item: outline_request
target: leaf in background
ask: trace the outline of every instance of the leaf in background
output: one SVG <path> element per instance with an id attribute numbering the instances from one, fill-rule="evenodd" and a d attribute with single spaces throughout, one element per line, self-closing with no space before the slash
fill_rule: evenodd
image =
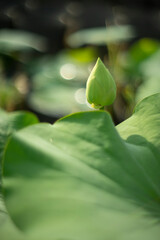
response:
<path id="1" fill-rule="evenodd" d="M 38 51 L 42 51 L 46 50 L 46 41 L 44 37 L 29 32 L 17 30 L 4 29 L 0 31 L 0 52 L 3 53 L 9 53 L 13 51 L 19 51 L 33 49 Z"/>
<path id="2" fill-rule="evenodd" d="M 73 112 L 84 111 L 89 110 L 89 106 L 87 104 L 85 90 L 86 80 L 89 74 L 89 68 L 91 68 L 93 63 L 97 56 L 95 50 L 91 48 L 84 48 L 86 49 L 73 50 L 63 51 L 54 57 L 49 57 L 42 59 L 37 64 L 35 68 L 35 72 L 32 77 L 32 91 L 29 96 L 28 101 L 29 106 L 33 109 L 41 113 L 49 116 L 60 117 L 64 116 Z M 88 55 L 88 60 L 84 61 L 83 57 Z"/>
<path id="3" fill-rule="evenodd" d="M 1 109 L 0 110 L 0 238 L 9 240 L 13 239 L 18 240 L 22 240 L 21 235 L 18 229 L 16 229 L 9 216 L 8 215 L 7 211 L 4 204 L 1 192 L 2 190 L 1 182 L 2 166 L 2 160 L 4 152 L 5 147 L 9 137 L 16 131 L 17 131 L 29 125 L 30 125 L 34 124 L 38 122 L 38 119 L 33 114 L 25 112 L 18 112 L 8 113 Z"/>
<path id="4" fill-rule="evenodd" d="M 4 190 L 5 200 L 9 213 L 17 226 L 29 240 L 33 238 L 35 240 L 48 239 L 79 239 L 88 240 L 92 239 L 111 240 L 159 240 L 160 232 L 160 227 L 159 223 L 160 217 L 160 174 L 160 149 L 159 151 L 160 141 L 159 131 L 160 125 L 160 94 L 156 94 L 143 100 L 136 108 L 133 116 L 115 128 L 108 113 L 102 111 L 96 112 L 86 112 L 74 114 L 57 121 L 53 126 L 48 124 L 38 124 L 21 130 L 14 134 L 8 145 L 5 156 L 4 177 Z"/>
<path id="5" fill-rule="evenodd" d="M 152 59 L 152 56 L 158 52 L 160 48 L 160 43 L 157 41 L 153 39 L 147 38 L 143 38 L 132 44 L 130 48 L 126 53 L 121 56 L 120 61 L 121 68 L 123 69 L 125 74 L 126 74 L 126 78 L 135 82 L 136 78 L 138 78 L 138 79 L 142 77 L 145 70 L 147 71 L 147 69 L 144 69 L 143 67 L 143 63 L 147 62 L 148 60 Z M 151 72 L 153 68 L 154 69 L 152 64 L 151 64 L 148 69 Z"/>
<path id="6" fill-rule="evenodd" d="M 160 55 L 160 46 L 158 50 L 152 55 L 147 59 L 141 63 L 140 68 L 141 75 L 143 76 L 143 81 L 142 83 L 137 90 L 136 95 L 136 100 L 139 101 L 148 96 L 156 93 L 160 92 L 160 69 L 159 65 Z"/>
<path id="7" fill-rule="evenodd" d="M 69 35 L 67 39 L 67 43 L 72 47 L 78 47 L 87 44 L 101 45 L 105 45 L 108 43 L 117 43 L 126 41 L 133 38 L 135 35 L 133 28 L 134 27 L 132 27 L 128 25 L 120 25 L 118 26 L 112 26 L 86 29 L 78 31 Z"/>
<path id="8" fill-rule="evenodd" d="M 143 38 L 141 39 L 132 45 L 129 51 L 129 55 L 131 59 L 134 63 L 135 64 L 139 64 L 143 61 L 150 57 L 153 54 L 157 52 L 157 51 L 160 47 L 160 43 L 157 41 L 153 39 L 147 38 Z"/>
<path id="9" fill-rule="evenodd" d="M 131 80 L 135 82 L 135 78 L 141 79 L 142 77 L 142 81 L 145 82 L 146 75 L 153 73 L 154 76 L 155 74 L 155 67 L 157 71 L 157 67 L 156 67 L 159 62 L 159 57 L 160 43 L 157 41 L 153 39 L 147 38 L 142 38 L 133 44 L 130 48 L 125 56 L 125 58 L 123 58 L 121 62 L 124 69 L 129 79 L 133 79 Z M 148 63 L 147 69 L 145 66 Z"/>

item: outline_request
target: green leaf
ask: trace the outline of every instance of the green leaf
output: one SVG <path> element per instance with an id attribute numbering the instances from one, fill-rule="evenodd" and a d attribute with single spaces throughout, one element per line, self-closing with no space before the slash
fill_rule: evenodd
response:
<path id="1" fill-rule="evenodd" d="M 160 47 L 152 56 L 141 63 L 140 67 L 140 71 L 143 78 L 143 82 L 142 83 L 139 87 L 137 92 L 136 93 L 136 100 L 140 100 L 152 94 L 154 94 L 160 92 L 160 70 L 159 66 L 160 52 Z"/>
<path id="2" fill-rule="evenodd" d="M 0 52 L 3 53 L 9 53 L 13 51 L 31 50 L 44 51 L 46 48 L 46 39 L 43 37 L 29 32 L 18 30 L 17 30 L 4 29 L 0 31 Z"/>
<path id="3" fill-rule="evenodd" d="M 8 214 L 6 209 L 4 205 L 4 202 L 1 195 L 0 196 L 0 238 L 4 240 L 27 240 L 23 234 L 15 225 Z"/>
<path id="4" fill-rule="evenodd" d="M 64 118 L 52 125 L 46 124 L 38 124 L 23 129 L 15 133 L 11 139 L 6 150 L 4 170 L 4 192 L 5 200 L 8 211 L 16 225 L 27 238 L 36 240 L 47 239 L 81 239 L 88 240 L 92 239 L 111 240 L 135 240 L 139 239 L 144 240 L 159 240 L 160 232 L 160 227 L 159 223 L 160 217 L 160 149 L 159 151 L 160 141 L 159 131 L 160 123 L 160 94 L 156 94 L 143 100 L 135 109 L 133 116 L 115 128 L 109 114 L 103 111 L 77 113 Z"/>
<path id="5" fill-rule="evenodd" d="M 1 162 L 3 153 L 5 145 L 7 141 L 11 134 L 15 133 L 14 132 L 19 130 L 29 125 L 30 125 L 34 124 L 38 122 L 38 120 L 35 115 L 32 114 L 28 112 L 29 113 L 22 111 L 10 113 L 7 113 L 7 112 L 1 109 L 0 110 L 0 164 Z"/>
<path id="6" fill-rule="evenodd" d="M 8 141 L 9 137 L 15 132 L 29 125 L 30 125 L 34 124 L 38 122 L 38 119 L 33 114 L 21 111 L 18 112 L 8 113 L 1 109 L 0 110 L 0 238 L 10 240 L 10 239 L 15 240 L 22 240 L 21 235 L 18 230 L 12 222 L 7 212 L 1 192 L 2 192 L 1 180 L 2 176 L 2 161 L 4 153 L 4 150 Z"/>
<path id="7" fill-rule="evenodd" d="M 144 61 L 148 58 L 150 58 L 153 54 L 157 52 L 157 51 L 160 47 L 160 43 L 157 41 L 153 39 L 147 38 L 142 38 L 132 45 L 129 51 L 129 55 L 131 59 L 134 63 L 135 65 L 138 64 L 139 64 Z"/>
<path id="8" fill-rule="evenodd" d="M 105 45 L 109 43 L 117 43 L 126 41 L 133 38 L 135 35 L 133 28 L 129 25 L 121 25 L 117 26 L 113 26 L 94 28 L 86 29 L 78 31 L 68 36 L 67 41 L 67 43 L 72 47 L 76 47 L 74 48 L 81 46 L 85 44 L 104 45 Z"/>
<path id="9" fill-rule="evenodd" d="M 147 38 L 142 38 L 133 44 L 130 48 L 122 58 L 120 64 L 124 71 L 125 71 L 126 77 L 127 79 L 132 80 L 132 84 L 137 82 L 138 85 L 140 85 L 142 80 L 145 84 L 146 78 L 150 77 L 150 78 L 158 74 L 159 76 L 159 68 L 156 67 L 159 66 L 159 55 L 160 55 L 159 51 L 160 47 L 160 43 L 157 41 L 153 39 Z M 147 96 L 157 93 L 152 91 L 152 87 L 150 85 L 151 89 L 150 94 Z M 142 89 L 143 87 L 143 82 L 142 84 Z M 138 100 L 142 100 L 142 98 L 140 99 Z"/>
<path id="10" fill-rule="evenodd" d="M 32 77 L 32 91 L 28 98 L 28 103 L 31 108 L 43 114 L 56 117 L 61 117 L 74 112 L 80 111 L 84 111 L 89 110 L 86 99 L 85 90 L 86 80 L 89 74 L 89 69 L 92 65 L 92 62 L 86 62 L 82 61 L 81 57 L 84 53 L 84 50 L 73 50 L 63 51 L 53 58 L 49 56 L 40 60 L 37 64 L 37 69 Z M 92 58 L 87 60 L 92 60 L 96 57 L 96 53 L 92 50 Z M 77 54 L 80 58 L 78 60 Z M 32 70 L 34 69 L 32 64 Z"/>

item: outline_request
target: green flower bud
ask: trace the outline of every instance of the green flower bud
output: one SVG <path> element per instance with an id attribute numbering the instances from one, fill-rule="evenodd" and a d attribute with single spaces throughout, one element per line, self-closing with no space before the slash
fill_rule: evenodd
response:
<path id="1" fill-rule="evenodd" d="M 91 72 L 87 82 L 86 91 L 87 100 L 91 105 L 94 108 L 100 108 L 106 105 L 111 105 L 114 101 L 116 97 L 116 85 L 110 73 L 101 60 L 99 57 L 94 67 Z"/>

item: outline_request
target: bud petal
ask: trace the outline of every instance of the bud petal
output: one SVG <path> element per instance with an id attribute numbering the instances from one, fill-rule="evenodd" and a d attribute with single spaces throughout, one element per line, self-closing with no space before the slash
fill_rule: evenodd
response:
<path id="1" fill-rule="evenodd" d="M 116 97 L 116 85 L 113 78 L 108 70 L 104 65 L 102 61 L 101 61 L 99 57 L 94 67 L 91 72 L 87 82 L 86 91 L 87 101 L 95 108 L 100 108 L 106 105 L 111 105 L 114 101 Z"/>

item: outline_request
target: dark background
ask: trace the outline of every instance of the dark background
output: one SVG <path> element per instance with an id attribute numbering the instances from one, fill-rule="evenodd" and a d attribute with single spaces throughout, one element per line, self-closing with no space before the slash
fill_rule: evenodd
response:
<path id="1" fill-rule="evenodd" d="M 140 1 L 136 0 L 132 1 L 123 0 L 103 1 L 69 1 L 61 0 L 57 1 L 45 0 L 32 0 L 20 1 L 22 0 L 12 1 L 5 0 L 0 2 L 0 28 L 21 29 L 40 34 L 46 36 L 48 40 L 48 52 L 55 52 L 64 47 L 63 37 L 66 32 L 72 32 L 80 29 L 101 26 L 105 26 L 105 21 L 109 23 L 117 22 L 121 24 L 130 24 L 136 27 L 137 34 L 137 38 L 144 37 L 160 38 L 160 25 L 158 24 L 160 21 L 160 0 L 146 1 Z"/>

